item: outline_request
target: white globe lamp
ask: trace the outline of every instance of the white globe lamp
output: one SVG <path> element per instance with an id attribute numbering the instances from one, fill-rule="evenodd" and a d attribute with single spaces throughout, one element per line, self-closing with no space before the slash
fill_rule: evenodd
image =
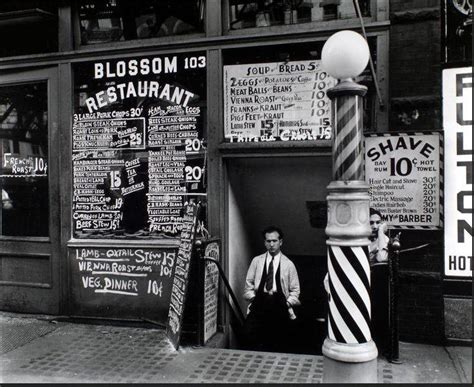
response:
<path id="1" fill-rule="evenodd" d="M 356 77 L 364 71 L 368 63 L 370 54 L 368 45 L 364 37 L 353 31 L 345 30 L 336 33 L 329 38 L 323 46 L 321 59 L 322 61 L 322 69 L 334 78 L 341 80 L 348 80 Z"/>

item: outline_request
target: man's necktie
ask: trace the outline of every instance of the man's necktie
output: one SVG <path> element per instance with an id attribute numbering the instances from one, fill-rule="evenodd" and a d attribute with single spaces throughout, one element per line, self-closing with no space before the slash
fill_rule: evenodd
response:
<path id="1" fill-rule="evenodd" d="M 274 257 L 273 255 L 269 265 L 266 279 L 265 288 L 267 291 L 271 291 L 273 288 L 273 270 L 274 272 L 273 263 Z"/>

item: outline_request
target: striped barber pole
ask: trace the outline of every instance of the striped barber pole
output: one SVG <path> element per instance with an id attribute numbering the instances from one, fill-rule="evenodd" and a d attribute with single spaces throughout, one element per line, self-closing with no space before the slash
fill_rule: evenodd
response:
<path id="1" fill-rule="evenodd" d="M 371 311 L 369 249 L 370 242 L 368 238 L 371 233 L 369 222 L 369 187 L 365 180 L 363 120 L 363 97 L 368 89 L 351 81 L 344 81 L 328 91 L 328 95 L 333 101 L 333 113 L 334 131 L 332 151 L 333 155 L 333 180 L 328 187 L 328 223 L 326 229 L 328 254 L 329 309 L 327 322 L 328 335 L 323 345 L 323 354 L 333 359 L 348 362 L 363 362 L 375 359 L 378 353 L 371 334 Z"/>
<path id="2" fill-rule="evenodd" d="M 331 340 L 347 344 L 357 344 L 369 342 L 371 338 L 370 322 L 371 318 L 370 285 L 370 271 L 368 255 L 368 247 L 329 246 L 328 251 L 329 258 L 328 263 L 330 295 L 328 322 L 328 336 Z"/>
<path id="3" fill-rule="evenodd" d="M 349 96 L 340 96 L 335 99 L 333 109 L 335 116 L 334 123 L 335 121 L 335 133 L 333 145 L 333 179 L 345 181 L 350 180 L 365 180 L 364 157 L 363 117 L 363 102 L 362 97 L 354 94 Z"/>

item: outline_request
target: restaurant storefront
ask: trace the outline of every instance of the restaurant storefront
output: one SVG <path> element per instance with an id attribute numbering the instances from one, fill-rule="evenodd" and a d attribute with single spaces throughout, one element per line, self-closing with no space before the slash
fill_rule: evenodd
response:
<path id="1" fill-rule="evenodd" d="M 30 0 L 22 2 L 6 1 L 0 5 L 2 35 L 18 34 L 17 44 L 7 43 L 0 52 L 0 117 L 2 207 L 0 213 L 1 309 L 7 311 L 154 322 L 169 327 L 171 308 L 179 320 L 189 310 L 184 329 L 194 330 L 197 319 L 216 317 L 213 329 L 221 332 L 237 347 L 236 316 L 225 300 L 223 286 L 215 305 L 202 306 L 206 297 L 190 294 L 219 286 L 217 278 L 202 279 L 211 268 L 193 269 L 198 256 L 212 254 L 218 258 L 243 311 L 246 306 L 241 295 L 250 258 L 262 252 L 260 231 L 269 224 L 278 224 L 285 232 L 285 252 L 295 263 L 301 280 L 301 351 L 319 350 L 325 327 L 326 302 L 322 280 L 326 272 L 326 188 L 331 180 L 331 104 L 326 92 L 335 82 L 321 68 L 321 48 L 330 35 L 341 29 L 365 30 L 374 63 L 373 71 L 368 67 L 357 81 L 370 89 L 364 103 L 366 133 L 379 134 L 398 129 L 390 127 L 389 71 L 390 55 L 389 0 L 359 1 L 359 14 L 350 0 L 204 0 L 160 1 Z M 206 253 L 192 246 L 210 239 L 217 242 Z"/>

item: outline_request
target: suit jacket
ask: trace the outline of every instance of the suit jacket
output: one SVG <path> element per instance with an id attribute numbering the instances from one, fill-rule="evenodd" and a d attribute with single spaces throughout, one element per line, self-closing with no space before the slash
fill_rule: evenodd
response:
<path id="1" fill-rule="evenodd" d="M 289 313 L 291 318 L 295 318 L 292 307 L 301 304 L 299 299 L 300 291 L 300 284 L 296 268 L 292 261 L 281 252 L 280 265 L 280 282 L 284 296 L 289 305 Z M 247 272 L 246 281 L 244 291 L 244 299 L 250 302 L 255 298 L 264 270 L 266 259 L 266 253 L 261 255 L 254 257 Z M 246 312 L 249 313 L 249 307 Z"/>

